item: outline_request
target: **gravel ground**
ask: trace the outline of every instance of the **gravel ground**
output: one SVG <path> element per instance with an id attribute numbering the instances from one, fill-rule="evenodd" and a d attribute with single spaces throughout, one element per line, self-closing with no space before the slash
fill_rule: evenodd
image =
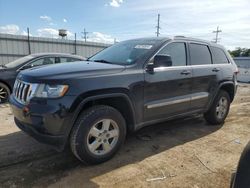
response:
<path id="1" fill-rule="evenodd" d="M 231 106 L 229 115 L 223 126 L 210 126 L 199 116 L 195 116 L 167 122 L 146 127 L 128 137 L 125 144 L 116 156 L 111 160 L 103 164 L 92 166 L 81 165 L 71 154 L 69 150 L 59 153 L 51 149 L 47 146 L 39 143 L 19 130 L 15 125 L 13 121 L 13 116 L 8 105 L 0 105 L 0 187 L 109 187 L 174 187 L 186 188 L 184 187 L 200 188 L 204 187 L 219 188 L 229 187 L 231 175 L 235 170 L 241 153 L 244 147 L 250 139 L 250 85 L 244 84 L 240 84 L 236 98 Z"/>

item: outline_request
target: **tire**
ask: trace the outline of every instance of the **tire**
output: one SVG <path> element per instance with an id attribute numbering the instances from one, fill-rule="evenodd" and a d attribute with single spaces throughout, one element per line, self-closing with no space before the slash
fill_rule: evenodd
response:
<path id="1" fill-rule="evenodd" d="M 227 116 L 229 111 L 231 101 L 230 98 L 229 94 L 226 91 L 222 90 L 221 89 L 215 98 L 209 110 L 204 114 L 204 119 L 205 117 L 206 121 L 212 125 L 218 125 L 223 123 Z"/>
<path id="2" fill-rule="evenodd" d="M 99 105 L 98 106 L 94 106 L 82 112 L 77 119 L 75 123 L 71 132 L 70 139 L 70 146 L 73 153 L 79 160 L 85 163 L 90 164 L 98 164 L 106 161 L 112 158 L 116 153 L 124 142 L 126 135 L 126 124 L 124 119 L 120 112 L 114 108 L 109 106 Z"/>
<path id="3" fill-rule="evenodd" d="M 8 102 L 10 94 L 10 90 L 7 85 L 6 85 L 2 83 L 0 83 L 0 104 L 2 104 Z"/>

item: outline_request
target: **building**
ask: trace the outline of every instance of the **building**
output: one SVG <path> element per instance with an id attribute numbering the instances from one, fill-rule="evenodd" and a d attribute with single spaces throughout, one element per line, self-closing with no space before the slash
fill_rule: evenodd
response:
<path id="1" fill-rule="evenodd" d="M 63 53 L 67 53 L 80 55 L 87 58 L 87 57 L 91 56 L 96 53 L 111 45 L 112 44 L 107 44 L 91 42 L 86 42 L 78 40 L 56 39 L 52 38 L 34 37 L 32 36 L 30 37 L 18 35 L 2 34 L 0 32 L 0 65 L 8 63 L 14 60 L 27 55 L 34 53 L 44 53 L 48 52 Z"/>

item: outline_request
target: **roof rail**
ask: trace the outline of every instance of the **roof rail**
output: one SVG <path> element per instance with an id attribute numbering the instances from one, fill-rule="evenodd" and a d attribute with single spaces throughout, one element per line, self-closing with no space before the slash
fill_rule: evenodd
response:
<path id="1" fill-rule="evenodd" d="M 175 36 L 174 39 L 179 39 L 184 38 L 186 40 L 196 42 L 200 42 L 208 44 L 211 44 L 211 42 L 206 40 L 195 38 L 191 37 L 179 36 Z"/>

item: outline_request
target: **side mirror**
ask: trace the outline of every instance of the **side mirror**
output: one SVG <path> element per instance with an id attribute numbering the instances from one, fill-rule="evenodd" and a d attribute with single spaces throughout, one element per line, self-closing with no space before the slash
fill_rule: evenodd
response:
<path id="1" fill-rule="evenodd" d="M 172 66 L 172 60 L 170 56 L 168 55 L 161 55 L 159 54 L 155 56 L 154 59 L 154 66 L 157 67 L 167 67 Z"/>

